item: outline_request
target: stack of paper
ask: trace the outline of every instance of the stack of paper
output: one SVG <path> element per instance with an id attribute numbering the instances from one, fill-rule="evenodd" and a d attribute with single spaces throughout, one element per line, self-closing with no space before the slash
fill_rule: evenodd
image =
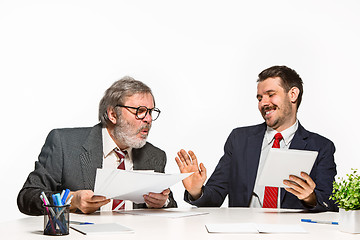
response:
<path id="1" fill-rule="evenodd" d="M 228 224 L 207 224 L 206 227 L 208 232 L 211 233 L 307 233 L 307 232 L 302 226 L 295 224 L 267 224 L 245 223 L 230 223 Z"/>
<path id="2" fill-rule="evenodd" d="M 75 230 L 81 233 L 86 235 L 99 234 L 112 234 L 127 233 L 131 233 L 135 232 L 131 229 L 117 223 L 104 223 L 102 224 L 96 224 L 76 225 L 71 225 L 70 227 Z"/>
<path id="3" fill-rule="evenodd" d="M 129 200 L 138 203 L 144 203 L 143 195 L 152 192 L 159 193 L 180 181 L 191 175 L 192 173 L 167 174 L 145 171 L 130 171 L 115 169 L 97 169 L 94 192 L 95 195 L 99 195 L 114 199 Z"/>

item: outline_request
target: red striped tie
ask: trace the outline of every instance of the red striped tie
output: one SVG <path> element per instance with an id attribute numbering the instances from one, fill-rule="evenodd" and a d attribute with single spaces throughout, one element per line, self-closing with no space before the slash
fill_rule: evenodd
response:
<path id="1" fill-rule="evenodd" d="M 263 208 L 277 208 L 278 191 L 278 187 L 272 187 L 266 186 L 265 189 L 263 204 Z M 280 148 L 280 142 L 283 137 L 282 137 L 281 133 L 277 133 L 274 138 L 275 138 L 272 148 Z"/>
<path id="2" fill-rule="evenodd" d="M 125 209 L 125 202 L 122 200 L 114 199 L 113 201 L 112 210 L 114 210 Z M 114 152 L 118 155 L 120 162 L 119 167 L 118 165 L 117 169 L 125 170 L 125 164 L 124 162 L 125 156 L 121 153 L 117 151 Z M 125 152 L 124 152 L 125 154 L 127 153 Z"/>

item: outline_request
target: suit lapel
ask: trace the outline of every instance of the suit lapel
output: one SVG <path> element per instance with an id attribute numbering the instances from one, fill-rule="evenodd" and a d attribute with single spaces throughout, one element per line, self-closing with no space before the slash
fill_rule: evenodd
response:
<path id="1" fill-rule="evenodd" d="M 307 144 L 307 139 L 309 135 L 309 133 L 299 122 L 299 124 L 298 128 L 290 145 L 289 149 L 295 149 L 304 150 Z"/>
<path id="2" fill-rule="evenodd" d="M 141 149 L 132 149 L 133 169 L 136 170 L 141 170 L 146 168 L 144 167 L 150 164 L 145 163 L 149 161 L 150 161 L 150 157 L 148 156 L 146 151 L 141 151 Z"/>
<path id="3" fill-rule="evenodd" d="M 150 143 L 146 143 L 142 148 L 136 149 L 132 149 L 132 153 L 133 167 L 134 170 L 153 170 L 157 172 L 162 172 L 165 170 L 163 169 L 164 165 L 163 159 L 160 154 L 159 156 L 152 146 L 151 145 Z"/>
<path id="4" fill-rule="evenodd" d="M 102 135 L 102 128 L 99 123 L 92 128 L 88 137 L 83 145 L 84 150 L 80 155 L 80 160 L 83 178 L 83 182 L 85 189 L 89 189 L 93 190 L 95 183 L 96 169 L 102 167 L 103 150 Z"/>

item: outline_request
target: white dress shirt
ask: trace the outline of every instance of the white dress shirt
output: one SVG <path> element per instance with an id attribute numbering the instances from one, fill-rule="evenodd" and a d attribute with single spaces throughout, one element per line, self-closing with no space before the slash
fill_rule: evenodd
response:
<path id="1" fill-rule="evenodd" d="M 124 161 L 125 165 L 125 170 L 133 170 L 132 152 L 132 148 L 125 149 L 127 154 L 126 154 L 120 150 L 114 141 L 111 137 L 107 129 L 108 128 L 102 128 L 103 151 L 103 165 L 102 163 L 103 168 L 105 168 L 116 169 L 120 164 L 120 160 L 118 156 L 115 151 L 116 148 L 118 152 L 122 153 L 125 157 Z M 111 211 L 112 209 L 112 204 L 113 200 L 111 202 L 101 207 L 100 211 Z M 125 200 L 125 210 L 131 210 L 133 207 L 132 201 Z"/>
<path id="2" fill-rule="evenodd" d="M 258 181 L 266 160 L 269 151 L 272 147 L 274 141 L 274 137 L 277 131 L 269 127 L 267 127 L 263 140 L 260 158 L 259 163 L 256 180 L 253 193 L 255 193 L 252 198 L 250 203 L 250 207 L 262 207 L 264 196 L 265 186 L 257 185 Z M 298 121 L 297 119 L 294 125 L 285 130 L 281 132 L 283 138 L 280 142 L 280 149 L 289 149 L 289 147 L 297 129 L 298 129 Z M 280 187 L 278 193 L 278 201 L 277 208 L 280 208 Z M 276 171 L 276 169 L 273 170 Z"/>

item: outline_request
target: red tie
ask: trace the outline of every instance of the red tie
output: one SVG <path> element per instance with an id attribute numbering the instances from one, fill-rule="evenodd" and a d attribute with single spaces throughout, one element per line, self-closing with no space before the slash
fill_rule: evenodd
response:
<path id="1" fill-rule="evenodd" d="M 277 208 L 278 191 L 278 187 L 272 187 L 266 186 L 265 189 L 263 204 L 263 208 Z M 272 148 L 280 148 L 280 142 L 283 137 L 281 134 L 282 133 L 277 133 L 274 138 L 275 138 Z"/>
<path id="2" fill-rule="evenodd" d="M 113 201 L 112 210 L 126 209 L 125 208 L 125 202 L 122 200 L 114 199 Z M 119 167 L 118 165 L 117 169 L 125 170 L 125 164 L 124 162 L 125 156 L 121 153 L 115 150 L 115 152 L 118 156 L 120 161 Z M 125 154 L 127 153 L 125 152 L 124 152 Z M 120 207 L 117 206 L 120 205 Z"/>

